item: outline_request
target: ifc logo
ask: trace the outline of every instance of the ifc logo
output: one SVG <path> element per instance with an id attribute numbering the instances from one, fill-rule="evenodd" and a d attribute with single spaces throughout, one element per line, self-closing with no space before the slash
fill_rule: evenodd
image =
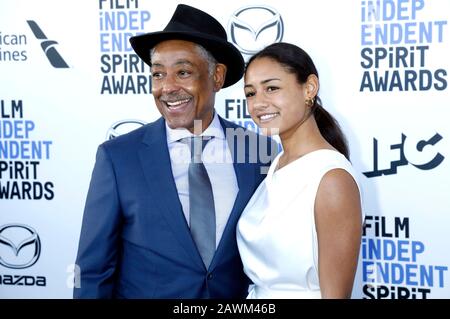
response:
<path id="1" fill-rule="evenodd" d="M 228 25 L 228 32 L 231 42 L 235 44 L 242 53 L 248 55 L 252 55 L 269 45 L 276 42 L 281 42 L 284 34 L 284 25 L 281 15 L 274 9 L 268 6 L 259 5 L 257 6 L 248 6 L 238 9 L 230 18 Z"/>
<path id="2" fill-rule="evenodd" d="M 147 123 L 143 121 L 134 119 L 129 119 L 131 120 L 122 120 L 115 123 L 108 129 L 106 139 L 109 140 L 113 139 L 121 135 L 125 134 L 141 127 Z"/>
<path id="3" fill-rule="evenodd" d="M 22 224 L 8 224 L 6 225 L 0 226 L 0 265 L 13 269 L 22 269 L 30 267 L 36 263 L 40 256 L 41 250 L 41 242 L 38 234 L 32 227 Z"/>

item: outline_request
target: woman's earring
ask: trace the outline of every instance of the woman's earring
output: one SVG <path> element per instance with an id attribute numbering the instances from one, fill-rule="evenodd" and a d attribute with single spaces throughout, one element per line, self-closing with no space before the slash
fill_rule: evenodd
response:
<path id="1" fill-rule="evenodd" d="M 305 102 L 306 106 L 311 107 L 314 105 L 314 98 L 309 98 L 305 100 Z"/>

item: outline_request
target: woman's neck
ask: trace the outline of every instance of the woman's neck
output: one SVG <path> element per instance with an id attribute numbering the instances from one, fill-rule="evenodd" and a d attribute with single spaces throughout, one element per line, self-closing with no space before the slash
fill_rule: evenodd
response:
<path id="1" fill-rule="evenodd" d="M 280 137 L 283 148 L 283 154 L 280 158 L 278 168 L 280 168 L 288 164 L 306 154 L 319 149 L 334 149 L 324 138 L 321 134 L 314 118 L 310 117 L 309 119 L 296 128 L 287 131 L 280 134 Z"/>

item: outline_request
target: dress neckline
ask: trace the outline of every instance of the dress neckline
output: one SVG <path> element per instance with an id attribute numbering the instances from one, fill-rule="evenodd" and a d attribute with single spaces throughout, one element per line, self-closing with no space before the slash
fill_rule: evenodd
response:
<path id="1" fill-rule="evenodd" d="M 280 168 L 278 168 L 279 162 L 279 160 L 284 153 L 284 151 L 280 152 L 273 162 L 273 164 L 270 168 L 269 173 L 268 171 L 268 176 L 272 176 L 276 173 L 288 171 L 290 167 L 296 166 L 297 164 L 305 159 L 322 152 L 331 152 L 336 153 L 340 155 L 342 155 L 341 153 L 335 150 L 322 148 L 323 149 L 318 149 L 307 153 L 292 161 L 286 165 Z"/>

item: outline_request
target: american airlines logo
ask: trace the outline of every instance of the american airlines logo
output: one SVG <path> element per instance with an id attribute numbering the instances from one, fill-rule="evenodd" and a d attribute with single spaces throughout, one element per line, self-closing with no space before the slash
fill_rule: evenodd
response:
<path id="1" fill-rule="evenodd" d="M 53 40 L 49 40 L 41 29 L 35 21 L 31 20 L 26 20 L 36 38 L 41 41 L 41 45 L 42 49 L 47 57 L 52 66 L 56 68 L 70 68 L 57 50 L 55 46 L 59 43 Z"/>
<path id="2" fill-rule="evenodd" d="M 243 54 L 252 55 L 256 53 L 265 47 L 273 43 L 282 41 L 284 33 L 284 25 L 281 15 L 274 9 L 268 6 L 259 5 L 257 6 L 246 6 L 239 9 L 231 16 L 228 25 L 228 32 L 231 42 L 234 43 Z"/>
<path id="3" fill-rule="evenodd" d="M 30 267 L 36 263 L 40 256 L 41 250 L 41 242 L 38 233 L 30 226 L 22 224 L 8 224 L 6 225 L 0 226 L 0 265 L 13 269 L 22 269 Z"/>

